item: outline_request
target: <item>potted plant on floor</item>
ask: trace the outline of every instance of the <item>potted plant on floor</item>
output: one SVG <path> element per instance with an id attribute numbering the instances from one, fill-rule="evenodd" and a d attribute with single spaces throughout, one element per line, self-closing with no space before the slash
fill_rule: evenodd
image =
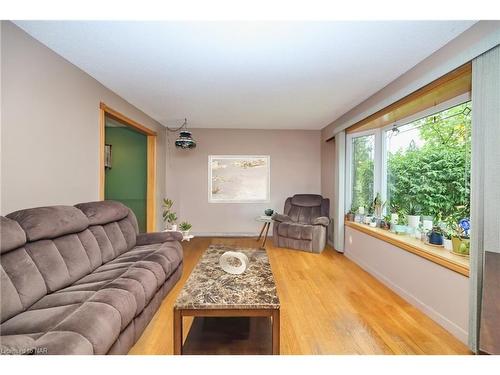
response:
<path id="1" fill-rule="evenodd" d="M 466 257 L 470 256 L 470 233 L 469 235 L 470 227 L 470 222 L 468 218 L 462 218 L 459 222 L 455 228 L 455 232 L 452 236 L 451 241 L 452 239 L 452 252 L 455 254 Z"/>
<path id="2" fill-rule="evenodd" d="M 179 228 L 181 231 L 183 235 L 183 237 L 187 237 L 189 236 L 189 232 L 192 227 L 193 226 L 189 223 L 185 221 L 179 224 Z"/>
<path id="3" fill-rule="evenodd" d="M 169 225 L 169 230 L 176 231 L 177 231 L 177 227 L 176 220 L 177 222 L 177 217 L 175 212 L 171 212 L 167 215 L 166 220 Z"/>
<path id="4" fill-rule="evenodd" d="M 171 199 L 165 198 L 164 197 L 162 204 L 163 211 L 162 214 L 163 220 L 169 224 L 166 227 L 167 230 L 171 230 L 176 231 L 178 226 L 174 223 L 176 223 L 177 219 L 176 213 L 171 211 L 171 209 L 174 203 Z"/>

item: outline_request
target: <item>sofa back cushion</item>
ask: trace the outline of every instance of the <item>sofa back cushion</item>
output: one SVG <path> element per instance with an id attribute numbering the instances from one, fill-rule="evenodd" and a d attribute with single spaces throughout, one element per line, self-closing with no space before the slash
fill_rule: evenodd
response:
<path id="1" fill-rule="evenodd" d="M 284 209 L 284 213 L 292 218 L 293 221 L 304 224 L 311 224 L 315 218 L 323 216 L 328 217 L 329 215 L 329 200 L 324 198 L 320 195 L 310 194 L 298 194 L 291 197 L 287 198 Z"/>
<path id="2" fill-rule="evenodd" d="M 0 297 L 1 301 L 0 308 L 0 320 L 2 322 L 21 312 L 46 294 L 46 289 L 43 278 L 33 261 L 28 254 L 24 246 L 26 242 L 26 235 L 18 223 L 5 217 L 0 217 L 0 237 L 1 241 L 0 272 Z"/>
<path id="3" fill-rule="evenodd" d="M 89 221 L 85 215 L 79 210 L 71 206 L 51 206 L 49 207 L 42 207 L 20 210 L 9 214 L 7 217 L 17 222 L 25 232 L 28 242 L 44 239 L 53 239 L 67 234 L 80 232 L 89 226 Z"/>
<path id="4" fill-rule="evenodd" d="M 101 252 L 102 262 L 107 262 L 113 259 L 132 248 L 136 245 L 136 238 L 138 231 L 138 224 L 134 213 L 127 207 L 121 203 L 116 201 L 98 201 L 94 202 L 82 203 L 75 206 L 83 212 L 88 218 L 90 225 L 89 229 L 97 241 Z"/>
<path id="5" fill-rule="evenodd" d="M 2 216 L 0 219 L 0 254 L 4 253 L 23 246 L 26 242 L 26 235 L 24 231 L 19 224 L 15 221 Z"/>

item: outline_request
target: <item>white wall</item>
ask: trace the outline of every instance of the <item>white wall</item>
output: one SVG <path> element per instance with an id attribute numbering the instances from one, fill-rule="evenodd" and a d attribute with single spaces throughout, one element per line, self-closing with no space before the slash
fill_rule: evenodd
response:
<path id="1" fill-rule="evenodd" d="M 99 199 L 99 102 L 103 102 L 158 133 L 157 158 L 157 198 L 163 197 L 165 190 L 165 128 L 91 77 L 31 37 L 9 21 L 1 21 L 1 93 L 1 213 L 4 215 L 15 210 L 38 206 L 61 204 L 72 204 Z"/>
<path id="2" fill-rule="evenodd" d="M 469 298 L 469 279 L 464 276 L 430 261 L 385 242 L 349 227 L 345 227 L 345 255 L 355 262 L 413 305 L 417 307 L 463 342 L 467 343 L 468 332 Z"/>
<path id="3" fill-rule="evenodd" d="M 197 149 L 189 151 L 176 149 L 174 145 L 175 135 L 171 134 L 168 150 L 167 196 L 175 200 L 174 208 L 181 220 L 186 220 L 192 223 L 194 233 L 205 235 L 213 234 L 234 235 L 243 235 L 258 234 L 262 224 L 255 221 L 255 217 L 261 215 L 266 208 L 272 208 L 283 212 L 284 200 L 289 196 L 299 193 L 308 193 L 321 194 L 321 168 L 320 131 L 284 130 L 205 129 L 204 129 L 190 129 L 197 143 Z M 208 155 L 270 155 L 271 181 L 271 198 L 269 203 L 208 203 Z"/>
<path id="4" fill-rule="evenodd" d="M 500 43 L 500 21 L 480 21 L 453 40 L 392 82 L 381 90 L 322 129 L 322 139 L 327 140 L 337 133 L 389 105 L 458 67 L 470 61 L 477 56 L 494 47 Z"/>

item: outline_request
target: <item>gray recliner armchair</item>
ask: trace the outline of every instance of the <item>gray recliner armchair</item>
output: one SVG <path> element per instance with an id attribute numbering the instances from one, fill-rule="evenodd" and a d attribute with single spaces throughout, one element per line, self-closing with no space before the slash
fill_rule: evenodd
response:
<path id="1" fill-rule="evenodd" d="M 274 214 L 272 218 L 274 223 L 273 226 L 273 239 L 275 246 L 302 250 L 315 253 L 321 253 L 325 248 L 327 237 L 327 229 L 330 221 L 329 216 L 329 199 L 324 198 L 320 195 L 308 194 L 298 194 L 286 199 L 284 209 L 284 214 Z"/>

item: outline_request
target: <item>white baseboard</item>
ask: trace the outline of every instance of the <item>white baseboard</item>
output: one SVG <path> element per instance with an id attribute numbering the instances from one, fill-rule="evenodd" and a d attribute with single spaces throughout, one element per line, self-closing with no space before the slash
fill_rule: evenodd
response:
<path id="1" fill-rule="evenodd" d="M 346 257 L 353 261 L 366 271 L 371 274 L 388 287 L 408 302 L 419 309 L 440 325 L 447 330 L 464 343 L 467 344 L 468 340 L 468 333 L 463 329 L 429 306 L 424 303 L 415 296 L 400 287 L 383 275 L 362 261 L 353 256 L 349 253 L 344 253 Z"/>

